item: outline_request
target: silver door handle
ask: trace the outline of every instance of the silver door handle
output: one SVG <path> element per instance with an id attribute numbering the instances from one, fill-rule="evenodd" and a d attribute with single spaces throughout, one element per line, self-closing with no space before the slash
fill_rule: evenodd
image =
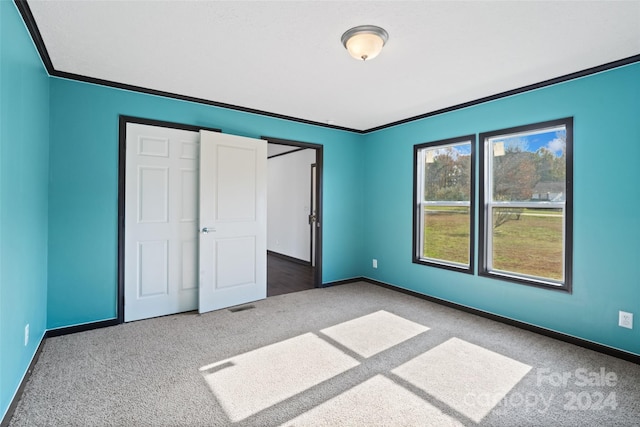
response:
<path id="1" fill-rule="evenodd" d="M 205 227 L 202 229 L 202 233 L 204 234 L 208 234 L 210 232 L 214 232 L 216 231 L 215 228 L 209 227 Z"/>

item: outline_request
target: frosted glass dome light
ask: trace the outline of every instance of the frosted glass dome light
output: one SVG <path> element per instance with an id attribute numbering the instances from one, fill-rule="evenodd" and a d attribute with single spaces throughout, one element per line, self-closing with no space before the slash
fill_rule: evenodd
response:
<path id="1" fill-rule="evenodd" d="M 381 51 L 388 39 L 388 33 L 383 29 L 379 27 L 371 25 L 364 25 L 352 28 L 345 32 L 341 38 L 342 43 L 353 58 L 364 61 L 375 58 Z"/>

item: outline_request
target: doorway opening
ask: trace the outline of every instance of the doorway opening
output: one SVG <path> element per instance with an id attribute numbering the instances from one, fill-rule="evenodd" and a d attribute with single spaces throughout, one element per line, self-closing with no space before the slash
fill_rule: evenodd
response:
<path id="1" fill-rule="evenodd" d="M 125 261 L 126 238 L 125 227 L 127 216 L 126 206 L 132 202 L 126 203 L 127 181 L 127 125 L 147 125 L 152 127 L 172 129 L 198 133 L 204 131 L 222 132 L 218 129 L 215 129 L 169 122 L 126 116 L 119 116 L 119 160 L 118 183 L 118 262 L 117 323 L 125 323 L 126 272 Z M 266 140 L 268 145 L 292 146 L 294 150 L 307 150 L 312 151 L 314 155 L 313 178 L 310 179 L 309 188 L 310 195 L 308 201 L 309 208 L 308 219 L 310 226 L 308 231 L 310 239 L 308 250 L 309 255 L 307 263 L 310 270 L 306 283 L 311 287 L 319 287 L 322 283 L 321 267 L 322 263 L 322 230 L 321 226 L 322 200 L 321 194 L 322 182 L 322 145 L 263 137 L 261 139 Z M 159 175 L 158 171 L 164 167 L 154 166 L 148 175 L 152 176 Z M 149 141 L 149 147 L 156 145 L 160 146 L 158 138 Z M 197 141 L 183 146 L 197 147 Z M 280 256 L 283 261 L 292 261 Z M 194 286 L 199 286 L 195 277 Z M 152 201 L 156 199 L 152 197 L 147 198 Z M 196 155 L 197 151 L 190 150 Z M 271 262 L 275 266 L 277 262 Z M 294 276 L 288 275 L 294 280 Z"/>
<path id="2" fill-rule="evenodd" d="M 268 296 L 272 296 L 315 288 L 322 286 L 322 245 L 322 197 L 321 193 L 323 156 L 322 145 L 310 143 L 263 136 L 268 142 L 268 214 L 267 265 L 267 288 Z"/>

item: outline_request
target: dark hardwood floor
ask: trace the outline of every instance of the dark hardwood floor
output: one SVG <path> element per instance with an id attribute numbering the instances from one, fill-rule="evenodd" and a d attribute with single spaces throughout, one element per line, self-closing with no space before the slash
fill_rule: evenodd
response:
<path id="1" fill-rule="evenodd" d="M 287 259 L 269 252 L 267 255 L 267 297 L 273 296 L 310 289 L 314 288 L 314 268 L 310 266 Z"/>

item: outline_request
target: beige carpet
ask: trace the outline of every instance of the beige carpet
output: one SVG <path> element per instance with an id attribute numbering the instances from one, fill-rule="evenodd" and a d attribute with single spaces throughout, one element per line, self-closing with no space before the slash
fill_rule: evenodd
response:
<path id="1" fill-rule="evenodd" d="M 253 303 L 254 308 L 235 312 L 223 310 L 203 315 L 189 313 L 147 320 L 87 332 L 48 339 L 10 426 L 448 426 L 469 425 L 496 426 L 593 426 L 640 425 L 640 366 L 370 284 L 358 283 L 288 294 Z"/>

